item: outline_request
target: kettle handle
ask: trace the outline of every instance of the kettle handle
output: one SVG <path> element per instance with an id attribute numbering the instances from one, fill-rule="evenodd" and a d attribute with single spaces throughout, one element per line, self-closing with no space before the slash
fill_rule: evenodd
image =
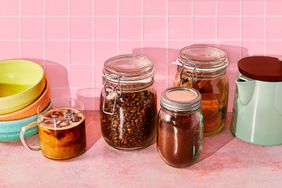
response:
<path id="1" fill-rule="evenodd" d="M 247 77 L 246 77 L 240 73 L 239 73 L 238 77 L 236 81 L 237 82 L 246 82 L 253 81 L 253 79 L 251 79 Z"/>

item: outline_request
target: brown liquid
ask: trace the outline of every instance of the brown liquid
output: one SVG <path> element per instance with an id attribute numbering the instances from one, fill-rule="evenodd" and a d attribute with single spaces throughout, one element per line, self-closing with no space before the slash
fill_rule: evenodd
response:
<path id="1" fill-rule="evenodd" d="M 53 159 L 67 159 L 75 157 L 81 154 L 85 151 L 86 145 L 85 123 L 85 119 L 83 115 L 79 113 L 80 120 L 77 122 L 72 122 L 68 125 L 63 127 L 60 124 L 60 127 L 54 127 L 54 124 L 44 125 L 44 123 L 40 124 L 39 129 L 40 146 L 43 154 L 45 157 Z M 61 112 L 63 109 L 55 109 L 51 111 L 45 116 L 51 115 L 51 112 L 57 111 Z M 73 110 L 75 109 L 70 109 Z"/>
<path id="2" fill-rule="evenodd" d="M 193 84 L 193 88 L 198 90 L 201 94 L 202 98 L 202 107 L 201 107 L 204 119 L 204 129 L 205 135 L 210 135 L 219 132 L 224 127 L 224 123 L 226 116 L 228 100 L 228 83 L 227 79 L 223 76 L 220 77 L 208 79 L 199 79 L 198 77 L 198 81 Z M 190 83 L 187 78 L 183 83 L 184 88 L 185 87 L 191 87 L 191 83 Z M 175 85 L 180 86 L 180 82 L 178 80 Z M 185 80 L 185 75 L 184 78 Z"/>

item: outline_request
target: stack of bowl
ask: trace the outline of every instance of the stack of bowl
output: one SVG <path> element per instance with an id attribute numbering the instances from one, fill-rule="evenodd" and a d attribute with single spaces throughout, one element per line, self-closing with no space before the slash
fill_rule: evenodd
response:
<path id="1" fill-rule="evenodd" d="M 4 61 L 0 61 L 0 141 L 6 142 L 19 140 L 19 135 L 21 127 L 37 120 L 38 114 L 40 112 L 44 112 L 50 108 L 50 90 L 44 71 L 41 66 L 34 62 L 26 60 L 6 60 Z M 26 132 L 25 136 L 30 136 L 36 134 L 38 131 L 37 127 L 33 127 Z"/>

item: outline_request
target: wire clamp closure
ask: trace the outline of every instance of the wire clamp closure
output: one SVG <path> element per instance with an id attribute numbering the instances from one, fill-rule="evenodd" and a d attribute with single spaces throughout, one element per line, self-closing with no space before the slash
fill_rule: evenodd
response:
<path id="1" fill-rule="evenodd" d="M 103 112 L 108 115 L 114 115 L 116 108 L 117 98 L 119 98 L 121 94 L 121 87 L 120 80 L 120 76 L 110 76 L 111 80 L 114 79 L 118 80 L 118 82 L 117 86 L 112 86 L 109 84 L 109 80 L 107 77 L 104 85 L 104 94 L 105 94 L 103 102 Z M 108 111 L 106 108 L 106 100 L 113 100 L 113 106 L 111 111 Z"/>
<path id="2" fill-rule="evenodd" d="M 184 70 L 184 65 L 181 66 L 180 77 L 180 87 L 184 86 L 183 84 L 186 82 L 188 82 L 187 87 L 192 88 L 193 88 L 194 83 L 196 83 L 198 79 L 197 71 L 197 67 L 194 63 L 193 66 L 193 70 L 188 72 Z"/>

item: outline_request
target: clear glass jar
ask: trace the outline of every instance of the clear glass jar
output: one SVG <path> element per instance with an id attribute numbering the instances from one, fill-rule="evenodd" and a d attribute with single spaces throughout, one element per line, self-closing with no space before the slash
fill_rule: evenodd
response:
<path id="1" fill-rule="evenodd" d="M 157 145 L 158 151 L 162 159 L 169 165 L 175 167 L 185 167 L 191 165 L 197 158 L 201 152 L 203 147 L 203 120 L 201 110 L 201 98 L 200 93 L 196 90 L 191 88 L 177 87 L 173 87 L 175 88 L 170 88 L 163 92 L 160 100 L 161 108 L 159 112 L 158 117 Z"/>
<path id="2" fill-rule="evenodd" d="M 223 129 L 226 117 L 227 111 L 228 99 L 229 87 L 228 80 L 226 74 L 226 69 L 228 64 L 228 60 L 225 52 L 215 47 L 203 45 L 191 45 L 193 46 L 188 46 L 181 49 L 180 54 L 177 60 L 178 65 L 175 80 L 175 85 L 177 86 L 192 87 L 196 89 L 201 93 L 202 99 L 202 111 L 204 119 L 204 129 L 205 135 L 210 135 L 215 134 L 219 132 Z"/>
<path id="3" fill-rule="evenodd" d="M 153 63 L 143 56 L 135 55 L 119 55 L 121 56 L 116 56 L 109 59 L 104 63 L 103 76 L 103 81 L 104 87 L 101 92 L 100 105 L 100 116 L 102 135 L 106 142 L 111 146 L 117 149 L 131 150 L 144 148 L 152 144 L 155 140 L 157 107 L 156 104 L 156 93 L 153 87 L 154 75 Z"/>

